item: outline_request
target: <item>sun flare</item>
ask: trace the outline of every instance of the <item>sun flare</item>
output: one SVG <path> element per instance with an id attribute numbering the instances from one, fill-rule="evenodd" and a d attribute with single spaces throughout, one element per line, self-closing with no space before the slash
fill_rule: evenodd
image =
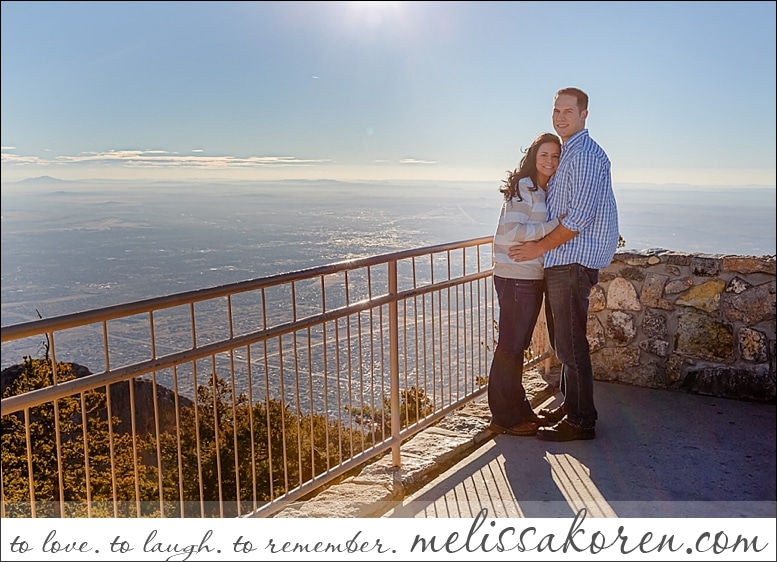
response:
<path id="1" fill-rule="evenodd" d="M 388 17 L 400 12 L 402 2 L 394 1 L 355 1 L 350 3 L 352 13 L 357 17 L 362 18 L 367 24 L 380 24 Z"/>

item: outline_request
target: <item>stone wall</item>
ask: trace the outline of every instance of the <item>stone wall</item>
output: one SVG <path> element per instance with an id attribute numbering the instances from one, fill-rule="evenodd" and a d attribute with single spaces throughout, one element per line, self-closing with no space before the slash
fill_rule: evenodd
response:
<path id="1" fill-rule="evenodd" d="M 591 350 L 595 379 L 759 402 L 775 402 L 775 257 L 693 254 L 651 249 L 642 251 L 624 250 L 617 252 L 610 266 L 600 271 L 599 283 L 591 290 L 587 334 Z M 544 375 L 551 379 L 558 376 L 559 362 L 554 358 L 539 366 Z M 541 313 L 533 353 L 541 354 L 546 344 L 541 332 L 546 329 Z"/>

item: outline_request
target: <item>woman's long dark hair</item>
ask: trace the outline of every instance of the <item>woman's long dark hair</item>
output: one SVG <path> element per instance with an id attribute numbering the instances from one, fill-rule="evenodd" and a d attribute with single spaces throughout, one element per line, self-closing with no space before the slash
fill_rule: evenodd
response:
<path id="1" fill-rule="evenodd" d="M 522 200 L 518 188 L 519 180 L 525 177 L 531 178 L 533 186 L 530 189 L 535 192 L 538 188 L 538 173 L 536 165 L 536 159 L 538 150 L 541 145 L 547 142 L 551 142 L 557 145 L 560 152 L 561 148 L 561 141 L 559 137 L 552 133 L 542 133 L 534 140 L 528 149 L 521 151 L 525 153 L 521 159 L 518 168 L 512 171 L 508 171 L 508 175 L 507 179 L 503 180 L 503 184 L 499 189 L 503 194 L 506 201 L 515 198 Z"/>

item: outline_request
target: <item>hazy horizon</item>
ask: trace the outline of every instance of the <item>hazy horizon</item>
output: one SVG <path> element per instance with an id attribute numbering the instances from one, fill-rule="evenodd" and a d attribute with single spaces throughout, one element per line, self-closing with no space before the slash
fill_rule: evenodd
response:
<path id="1" fill-rule="evenodd" d="M 371 255 L 493 235 L 502 198 L 498 182 L 417 182 L 395 181 L 356 182 L 295 180 L 243 182 L 73 182 L 46 179 L 13 184 L 2 182 L 2 325 L 37 319 L 37 311 L 48 317 L 240 281 Z M 759 187 L 734 188 L 614 184 L 619 210 L 620 231 L 629 250 L 659 248 L 679 252 L 762 256 L 775 254 L 775 189 Z"/>

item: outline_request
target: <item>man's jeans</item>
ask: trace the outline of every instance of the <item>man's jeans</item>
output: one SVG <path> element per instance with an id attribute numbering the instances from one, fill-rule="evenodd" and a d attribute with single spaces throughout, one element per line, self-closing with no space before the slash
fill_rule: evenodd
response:
<path id="1" fill-rule="evenodd" d="M 593 387 L 593 374 L 590 355 L 589 343 L 586 337 L 590 290 L 598 281 L 598 269 L 591 269 L 578 264 L 571 264 L 545 268 L 546 306 L 550 311 L 548 326 L 551 344 L 562 365 L 560 389 L 564 397 L 563 410 L 568 422 L 577 427 L 594 427 L 597 419 L 597 412 L 594 404 Z"/>
<path id="2" fill-rule="evenodd" d="M 494 276 L 494 283 L 499 301 L 499 324 L 498 343 L 495 350 L 489 374 L 488 391 L 488 401 L 494 423 L 503 427 L 510 427 L 533 419 L 534 415 L 531 405 L 527 399 L 522 379 L 523 374 L 524 352 L 529 346 L 542 303 L 543 295 L 543 280 L 510 279 Z"/>

